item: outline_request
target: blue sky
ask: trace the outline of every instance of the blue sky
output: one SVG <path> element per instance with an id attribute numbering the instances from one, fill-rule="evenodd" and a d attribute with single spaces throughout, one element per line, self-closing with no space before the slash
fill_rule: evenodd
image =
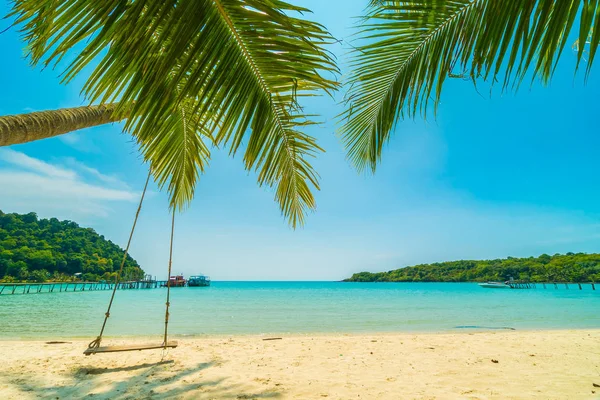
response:
<path id="1" fill-rule="evenodd" d="M 550 87 L 524 85 L 517 94 L 494 91 L 491 97 L 486 87 L 478 93 L 468 81 L 448 80 L 436 118 L 401 122 L 384 153 L 383 161 L 375 176 L 359 175 L 349 164 L 335 134 L 335 116 L 341 111 L 340 97 L 312 99 L 306 108 L 319 111 L 325 124 L 307 129 L 327 151 L 314 162 L 321 176 L 321 192 L 317 193 L 318 212 L 308 216 L 306 227 L 293 232 L 280 215 L 271 190 L 258 187 L 254 174 L 244 171 L 241 156 L 231 160 L 225 153 L 215 152 L 209 171 L 202 177 L 192 207 L 176 219 L 174 271 L 190 274 L 203 272 L 218 280 L 336 280 L 362 270 L 380 271 L 418 263 L 450 260 L 526 256 L 570 251 L 597 252 L 600 244 L 599 115 L 600 70 L 595 66 L 586 86 L 581 76 L 573 77 L 575 55 L 567 48 Z M 43 141 L 0 149 L 0 209 L 6 212 L 36 212 L 42 217 L 68 218 L 91 228 L 124 246 L 146 174 L 134 142 L 115 125 L 97 127 Z M 60 70 L 31 69 L 23 57 L 23 45 L 14 29 L 0 35 L 2 94 L 0 98 L 0 116 L 86 104 L 79 94 L 84 76 L 66 86 L 59 84 Z M 166 196 L 153 186 L 143 210 L 131 252 L 146 270 L 156 275 L 167 275 L 169 220 Z M 313 18 L 326 25 L 336 38 L 349 38 L 354 16 L 359 15 L 366 1 L 309 1 L 301 2 L 314 11 Z M 345 50 L 337 45 L 332 49 L 343 63 Z M 0 14 L 6 14 L 8 4 L 1 3 Z M 1 20 L 0 31 L 10 22 Z"/>

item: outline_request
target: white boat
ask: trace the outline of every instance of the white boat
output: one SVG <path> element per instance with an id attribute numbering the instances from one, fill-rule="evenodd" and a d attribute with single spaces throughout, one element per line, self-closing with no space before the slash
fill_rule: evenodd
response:
<path id="1" fill-rule="evenodd" d="M 487 282 L 485 283 L 481 283 L 478 285 L 484 288 L 503 289 L 507 289 L 511 287 L 508 284 L 500 282 Z"/>

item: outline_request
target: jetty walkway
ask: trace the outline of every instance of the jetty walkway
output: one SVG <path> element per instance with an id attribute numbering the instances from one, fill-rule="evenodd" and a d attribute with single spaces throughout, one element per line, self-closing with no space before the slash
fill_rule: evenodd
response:
<path id="1" fill-rule="evenodd" d="M 519 280 L 510 280 L 505 283 L 512 289 L 534 289 L 539 287 L 544 289 L 548 288 L 552 288 L 557 289 L 560 287 L 564 286 L 565 290 L 570 288 L 569 284 L 572 287 L 578 288 L 579 290 L 583 290 L 583 286 L 590 285 L 591 289 L 595 291 L 596 289 L 596 282 L 583 282 L 579 283 L 571 282 L 544 282 L 536 283 L 527 281 Z"/>
<path id="2" fill-rule="evenodd" d="M 116 283 L 106 282 L 47 282 L 43 283 L 0 283 L 0 295 L 33 294 L 41 293 L 97 291 L 102 290 L 113 290 Z M 122 290 L 145 289 L 154 289 L 166 286 L 166 281 L 150 280 L 141 280 L 137 281 L 126 281 L 118 283 L 117 289 Z"/>

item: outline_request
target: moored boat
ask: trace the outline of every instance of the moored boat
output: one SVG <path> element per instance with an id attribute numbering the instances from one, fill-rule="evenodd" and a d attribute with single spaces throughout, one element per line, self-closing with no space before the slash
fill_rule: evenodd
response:
<path id="1" fill-rule="evenodd" d="M 169 286 L 172 287 L 185 287 L 187 282 L 183 275 L 177 275 L 175 276 L 171 276 L 169 279 Z"/>
<path id="2" fill-rule="evenodd" d="M 478 285 L 484 288 L 501 289 L 506 289 L 511 287 L 507 284 L 502 282 L 484 282 L 486 283 L 481 283 Z"/>
<path id="3" fill-rule="evenodd" d="M 191 287 L 205 287 L 210 286 L 210 277 L 202 275 L 197 275 L 195 276 L 191 276 L 188 281 L 188 286 Z"/>

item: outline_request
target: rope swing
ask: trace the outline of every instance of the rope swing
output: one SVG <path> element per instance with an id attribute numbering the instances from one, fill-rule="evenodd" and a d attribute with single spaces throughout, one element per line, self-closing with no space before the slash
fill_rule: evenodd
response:
<path id="1" fill-rule="evenodd" d="M 177 347 L 177 342 L 168 342 L 168 328 L 170 297 L 170 279 L 167 282 L 167 291 L 164 338 L 162 344 L 149 344 L 133 346 L 110 346 L 100 347 L 102 341 L 103 335 L 110 313 L 116 292 L 120 282 L 131 243 L 145 196 L 151 175 L 150 169 L 148 174 L 134 220 L 126 247 L 119 270 L 116 277 L 114 286 L 102 326 L 99 334 L 96 339 L 89 343 L 88 348 L 83 352 L 86 356 L 99 353 L 119 352 L 128 351 L 156 349 L 164 349 Z M 170 242 L 170 250 L 168 270 L 168 279 L 171 274 L 173 247 L 174 228 L 175 214 L 175 209 L 173 207 Z"/>
<path id="2" fill-rule="evenodd" d="M 163 344 L 167 345 L 168 341 L 168 325 L 169 319 L 170 295 L 171 279 L 170 281 L 172 263 L 173 247 L 174 228 L 175 222 L 175 207 L 173 207 L 170 243 L 169 259 L 168 270 L 167 291 L 166 305 L 165 318 L 165 322 L 164 339 Z"/>

